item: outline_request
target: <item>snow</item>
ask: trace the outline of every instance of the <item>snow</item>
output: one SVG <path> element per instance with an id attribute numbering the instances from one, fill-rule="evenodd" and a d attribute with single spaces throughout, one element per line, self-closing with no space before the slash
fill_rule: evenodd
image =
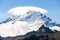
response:
<path id="1" fill-rule="evenodd" d="M 60 31 L 60 27 L 58 26 L 54 26 L 52 27 L 48 27 L 52 30 L 55 30 Z"/>

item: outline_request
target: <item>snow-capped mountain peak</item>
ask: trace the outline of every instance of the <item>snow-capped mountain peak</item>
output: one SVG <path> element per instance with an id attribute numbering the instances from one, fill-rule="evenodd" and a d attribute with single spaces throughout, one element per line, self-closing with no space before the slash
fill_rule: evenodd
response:
<path id="1" fill-rule="evenodd" d="M 0 29 L 1 27 L 0 31 L 0 35 L 3 37 L 7 37 L 10 36 L 11 37 L 19 35 L 24 35 L 29 32 L 33 31 L 37 31 L 43 24 L 47 27 L 50 27 L 56 26 L 56 22 L 52 20 L 44 14 L 47 12 L 45 9 L 44 9 L 36 7 L 15 7 L 17 8 L 13 8 L 8 11 L 8 13 L 11 13 L 12 14 L 11 17 L 7 18 L 8 19 L 0 23 Z M 53 30 L 51 28 L 49 29 Z M 60 27 L 59 28 L 60 30 Z M 55 28 L 54 27 L 54 29 L 55 29 Z M 58 29 L 58 28 L 57 27 L 57 29 Z M 44 29 L 43 28 L 43 30 L 44 30 Z"/>

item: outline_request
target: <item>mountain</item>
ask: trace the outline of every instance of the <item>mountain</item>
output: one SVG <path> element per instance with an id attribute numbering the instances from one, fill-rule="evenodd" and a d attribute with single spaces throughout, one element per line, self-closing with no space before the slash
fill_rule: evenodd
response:
<path id="1" fill-rule="evenodd" d="M 58 24 L 53 20 L 46 16 L 45 14 L 47 11 L 41 8 L 35 7 L 15 7 L 17 8 L 13 8 L 9 11 L 7 12 L 12 14 L 11 17 L 7 18 L 5 21 L 1 22 L 0 23 L 0 29 L 1 27 L 0 32 L 1 37 L 13 37 L 21 35 L 28 35 L 26 36 L 30 35 L 29 36 L 33 34 L 42 33 L 40 34 L 48 33 L 46 34 L 51 33 L 53 33 L 59 31 L 60 31 L 60 24 Z M 43 25 L 43 26 L 42 27 L 42 25 Z"/>
<path id="2" fill-rule="evenodd" d="M 55 32 L 49 28 L 44 26 L 43 24 L 38 30 L 37 29 L 38 34 L 50 34 Z"/>
<path id="3" fill-rule="evenodd" d="M 39 34 L 51 34 L 59 31 L 55 30 L 54 31 L 50 29 L 50 28 L 43 25 L 36 31 L 32 31 L 26 34 L 25 35 L 26 38 L 28 38 L 32 35 Z"/>

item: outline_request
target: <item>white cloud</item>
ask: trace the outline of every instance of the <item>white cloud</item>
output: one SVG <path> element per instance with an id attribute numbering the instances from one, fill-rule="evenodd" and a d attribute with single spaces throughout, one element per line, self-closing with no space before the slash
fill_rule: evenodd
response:
<path id="1" fill-rule="evenodd" d="M 21 7 L 16 7 L 11 9 L 6 13 L 10 13 L 14 15 L 25 15 L 28 11 L 33 10 L 31 11 L 39 12 L 43 14 L 47 13 L 47 10 L 37 7 L 29 6 L 25 6 Z"/>
<path id="2" fill-rule="evenodd" d="M 34 30 L 35 31 L 37 31 L 40 27 L 42 24 L 40 26 L 40 22 L 39 25 L 35 25 L 39 22 L 37 21 L 33 23 L 28 23 L 24 21 L 16 21 L 13 25 L 12 22 L 11 22 L 0 24 L 0 35 L 3 37 L 9 37 L 7 36 L 13 37 L 19 35 L 23 35 Z"/>

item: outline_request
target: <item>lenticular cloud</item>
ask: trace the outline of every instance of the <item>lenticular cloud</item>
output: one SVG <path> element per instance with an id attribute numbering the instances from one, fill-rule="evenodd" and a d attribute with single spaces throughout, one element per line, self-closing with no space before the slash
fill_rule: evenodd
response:
<path id="1" fill-rule="evenodd" d="M 22 7 L 16 7 L 9 10 L 8 13 L 10 13 L 14 15 L 23 15 L 27 14 L 28 11 L 32 11 L 39 12 L 43 14 L 47 13 L 47 10 L 37 7 L 29 6 L 26 6 Z"/>

